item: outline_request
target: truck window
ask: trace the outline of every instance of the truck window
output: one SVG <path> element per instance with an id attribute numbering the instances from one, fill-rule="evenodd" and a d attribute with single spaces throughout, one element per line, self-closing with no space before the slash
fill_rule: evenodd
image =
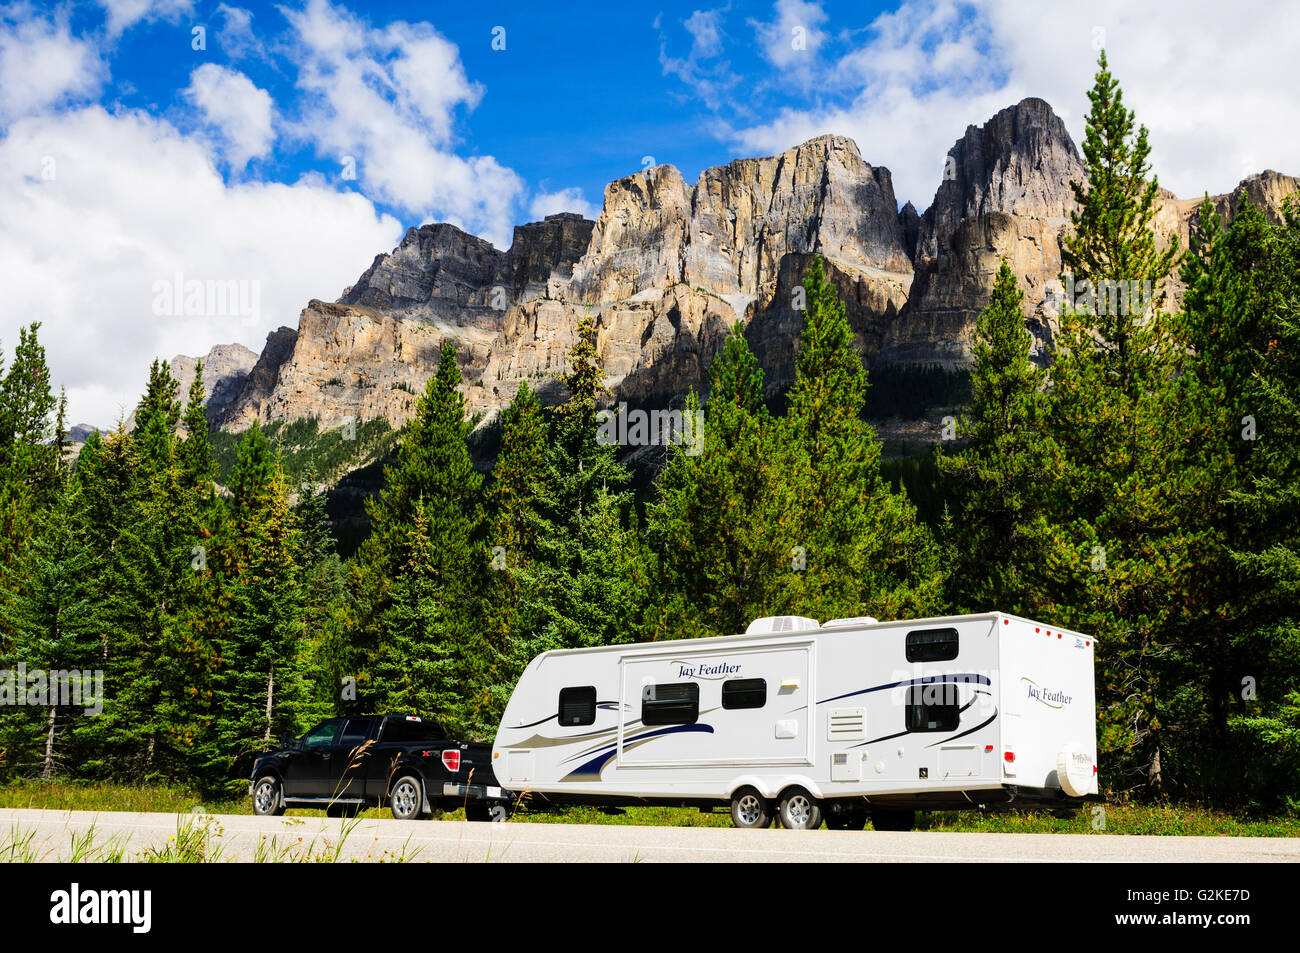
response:
<path id="1" fill-rule="evenodd" d="M 734 679 L 724 681 L 722 687 L 722 708 L 727 709 L 752 709 L 764 707 L 766 702 L 766 683 L 764 679 Z"/>
<path id="2" fill-rule="evenodd" d="M 371 718 L 349 718 L 337 742 L 337 746 L 350 751 L 363 743 L 369 736 L 373 722 Z"/>
<path id="3" fill-rule="evenodd" d="M 697 722 L 699 709 L 699 684 L 694 682 L 685 683 L 653 684 L 643 686 L 641 722 L 646 726 L 681 724 L 693 724 Z"/>
<path id="4" fill-rule="evenodd" d="M 906 658 L 908 662 L 926 662 L 956 660 L 958 653 L 958 631 L 954 628 L 918 630 L 907 633 L 906 638 Z"/>
<path id="5" fill-rule="evenodd" d="M 908 687 L 906 708 L 906 730 L 913 732 L 943 732 L 957 729 L 961 717 L 956 685 L 951 683 L 932 683 Z"/>
<path id="6" fill-rule="evenodd" d="M 304 736 L 303 741 L 305 747 L 330 746 L 333 742 L 341 723 L 343 719 L 332 719 L 315 727 Z"/>
<path id="7" fill-rule="evenodd" d="M 440 741 L 445 740 L 445 734 L 436 721 L 429 720 L 415 721 L 397 717 L 386 718 L 381 731 L 380 742 L 393 743 L 419 743 Z"/>
<path id="8" fill-rule="evenodd" d="M 595 724 L 597 694 L 594 686 L 561 688 L 559 695 L 559 723 L 564 726 L 578 726 Z"/>

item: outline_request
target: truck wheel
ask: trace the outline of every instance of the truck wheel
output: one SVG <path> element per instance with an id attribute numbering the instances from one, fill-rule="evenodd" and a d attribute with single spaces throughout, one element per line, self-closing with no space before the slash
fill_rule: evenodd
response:
<path id="1" fill-rule="evenodd" d="M 915 811 L 907 809 L 885 809 L 871 809 L 871 819 L 873 828 L 878 831 L 906 832 L 913 830 L 915 823 Z"/>
<path id="2" fill-rule="evenodd" d="M 802 788 L 794 787 L 788 789 L 782 794 L 778 807 L 778 816 L 783 827 L 794 830 L 813 830 L 821 825 L 822 818 L 821 809 L 818 801 Z"/>
<path id="3" fill-rule="evenodd" d="M 400 820 L 413 820 L 420 816 L 422 808 L 423 796 L 420 781 L 414 775 L 407 775 L 400 778 L 393 786 L 390 796 L 390 808 L 394 818 Z"/>
<path id="4" fill-rule="evenodd" d="M 744 787 L 735 792 L 731 801 L 731 815 L 735 828 L 760 829 L 767 828 L 772 820 L 767 802 L 757 790 L 751 787 Z"/>
<path id="5" fill-rule="evenodd" d="M 284 814 L 285 809 L 280 782 L 274 776 L 264 776 L 255 783 L 252 797 L 254 813 L 259 816 L 280 816 Z"/>

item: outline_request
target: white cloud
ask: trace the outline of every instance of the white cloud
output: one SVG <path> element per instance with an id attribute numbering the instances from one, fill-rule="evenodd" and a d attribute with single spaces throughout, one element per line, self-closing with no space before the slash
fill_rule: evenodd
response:
<path id="1" fill-rule="evenodd" d="M 401 224 L 378 213 L 365 197 L 317 182 L 226 184 L 201 141 L 185 137 L 165 121 L 134 111 L 112 114 L 97 106 L 17 121 L 0 142 L 0 283 L 7 289 L 0 341 L 12 348 L 19 323 L 40 320 L 55 382 L 67 384 L 72 419 L 109 426 L 123 407 L 128 413 L 141 393 L 151 358 L 204 354 L 213 344 L 236 341 L 259 351 L 268 331 L 284 324 L 293 326 L 309 298 L 332 299 L 370 263 L 377 249 L 392 247 L 401 236 Z M 257 312 L 249 322 L 241 315 L 177 316 L 155 314 L 156 282 L 173 282 L 178 274 L 186 281 L 241 282 L 256 295 Z M 53 179 L 44 178 L 43 156 L 54 158 Z"/>
<path id="2" fill-rule="evenodd" d="M 561 212 L 576 212 L 589 219 L 595 219 L 600 211 L 599 207 L 587 201 L 578 187 L 571 187 L 553 192 L 542 192 L 535 195 L 529 206 L 530 221 L 538 221 L 549 215 Z"/>
<path id="3" fill-rule="evenodd" d="M 777 0 L 774 10 L 775 18 L 772 22 L 749 21 L 756 31 L 764 59 L 782 71 L 783 78 L 796 78 L 805 83 L 811 75 L 826 34 L 820 27 L 829 19 L 819 3 L 802 0 Z"/>
<path id="4" fill-rule="evenodd" d="M 661 30 L 659 39 L 660 47 L 659 59 L 664 75 L 676 77 L 687 86 L 711 109 L 716 109 L 723 103 L 739 78 L 731 68 L 731 61 L 719 59 L 724 49 L 722 23 L 726 8 L 708 10 L 696 10 L 681 24 L 692 39 L 690 49 L 685 57 L 670 57 L 667 52 L 669 39 Z M 661 29 L 662 17 L 656 17 L 655 29 Z"/>
<path id="5" fill-rule="evenodd" d="M 178 21 L 181 14 L 193 13 L 192 0 L 99 0 L 106 12 L 106 21 L 107 31 L 110 38 L 115 38 L 131 27 L 143 21 L 151 21 L 161 19 L 174 23 Z"/>
<path id="6" fill-rule="evenodd" d="M 221 49 L 230 59 L 241 59 L 251 57 L 261 57 L 265 55 L 265 46 L 252 27 L 253 13 L 246 9 L 221 3 L 216 10 L 216 16 L 223 22 L 218 31 L 218 42 Z"/>
<path id="7" fill-rule="evenodd" d="M 242 169 L 250 159 L 264 156 L 269 152 L 274 141 L 272 126 L 272 99 L 266 91 L 257 87 L 244 73 L 206 62 L 194 70 L 185 94 L 202 112 L 207 123 L 218 131 L 225 157 L 233 169 Z"/>
<path id="8" fill-rule="evenodd" d="M 867 161 L 891 168 L 897 196 L 925 209 L 940 181 L 944 156 L 969 125 L 981 125 L 996 111 L 1033 95 L 1047 100 L 1065 121 L 1077 144 L 1082 138 L 1096 56 L 1094 38 L 1104 39 L 1111 68 L 1139 122 L 1149 126 L 1153 165 L 1162 185 L 1185 197 L 1227 191 L 1247 174 L 1267 167 L 1300 174 L 1300 102 L 1294 95 L 1296 59 L 1300 52 L 1300 6 L 1241 0 L 1226 17 L 1221 4 L 1207 0 L 1134 4 L 1118 0 L 1080 0 L 1064 6 L 1035 0 L 907 0 L 894 11 L 877 17 L 864 32 L 850 21 L 825 24 L 851 41 L 839 47 L 824 33 L 822 54 L 808 61 L 820 101 L 809 106 L 785 107 L 761 123 L 746 122 L 748 104 L 737 104 L 717 129 L 732 148 L 772 153 L 824 132 L 853 136 Z M 768 59 L 779 67 L 789 38 L 777 28 L 789 23 L 798 0 L 779 0 L 774 23 L 757 31 Z"/>
<path id="9" fill-rule="evenodd" d="M 297 84 L 304 92 L 299 134 L 316 145 L 317 152 L 343 163 L 353 158 L 356 178 L 368 195 L 424 219 L 446 219 L 505 248 L 510 242 L 516 210 L 526 189 L 522 178 L 491 156 L 457 156 L 454 129 L 457 111 L 475 108 L 484 90 L 467 78 L 456 47 L 428 25 L 397 22 L 378 30 L 325 0 L 310 0 L 302 11 L 281 8 L 297 36 L 293 52 L 299 72 Z"/>
<path id="10" fill-rule="evenodd" d="M 69 100 L 85 99 L 97 95 L 106 76 L 105 64 L 93 45 L 71 35 L 65 18 L 39 19 L 23 15 L 31 12 L 22 8 L 0 9 L 0 125 L 21 116 L 36 113 Z"/>

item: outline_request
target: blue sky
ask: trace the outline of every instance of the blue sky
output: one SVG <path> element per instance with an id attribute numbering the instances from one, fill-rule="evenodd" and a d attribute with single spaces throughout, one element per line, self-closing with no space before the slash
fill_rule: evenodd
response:
<path id="1" fill-rule="evenodd" d="M 505 247 L 515 225 L 564 209 L 597 215 L 605 183 L 654 162 L 672 163 L 692 182 L 702 169 L 740 156 L 773 154 L 826 131 L 851 136 L 868 162 L 891 168 L 897 198 L 926 208 L 940 179 L 946 151 L 966 128 L 1031 94 L 1048 100 L 1078 139 L 1098 47 L 1104 45 L 1129 101 L 1149 128 L 1160 182 L 1183 196 L 1223 192 L 1254 170 L 1300 171 L 1300 107 L 1294 94 L 1300 6 L 1239 0 L 1228 18 L 1213 0 L 1133 4 L 1116 0 L 900 0 L 858 3 L 802 0 L 614 4 L 386 3 L 369 6 L 341 1 L 69 0 L 42 4 L 0 1 L 0 317 L 0 346 L 12 348 L 19 324 L 39 319 L 56 381 L 67 386 L 74 419 L 106 426 L 135 402 L 151 360 L 236 341 L 258 351 L 269 330 L 294 323 L 309 298 L 333 299 L 412 224 L 448 220 Z M 246 313 L 194 315 L 159 306 L 158 287 L 193 279 L 246 283 L 256 299 Z"/>

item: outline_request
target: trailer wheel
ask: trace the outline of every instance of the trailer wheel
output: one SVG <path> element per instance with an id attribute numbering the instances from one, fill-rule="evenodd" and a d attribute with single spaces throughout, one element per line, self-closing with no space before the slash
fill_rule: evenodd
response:
<path id="1" fill-rule="evenodd" d="M 734 827 L 748 829 L 758 829 L 767 828 L 772 821 L 768 803 L 757 790 L 751 787 L 744 787 L 735 792 L 731 801 L 731 815 Z"/>
<path id="2" fill-rule="evenodd" d="M 417 819 L 420 815 L 422 807 L 423 797 L 420 781 L 414 775 L 407 775 L 402 777 L 393 785 L 390 796 L 390 809 L 395 819 L 402 820 L 410 820 Z"/>
<path id="3" fill-rule="evenodd" d="M 778 816 L 783 827 L 795 830 L 812 830 L 818 828 L 822 821 L 822 814 L 819 802 L 803 789 L 798 787 L 792 787 L 783 792 L 778 807 Z"/>
<path id="4" fill-rule="evenodd" d="M 905 832 L 913 830 L 915 823 L 915 811 L 908 809 L 887 809 L 881 808 L 871 810 L 871 819 L 873 828 L 878 831 Z"/>

